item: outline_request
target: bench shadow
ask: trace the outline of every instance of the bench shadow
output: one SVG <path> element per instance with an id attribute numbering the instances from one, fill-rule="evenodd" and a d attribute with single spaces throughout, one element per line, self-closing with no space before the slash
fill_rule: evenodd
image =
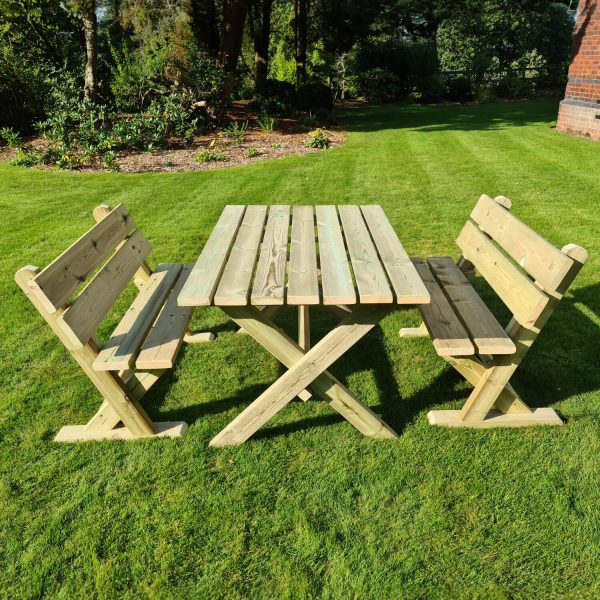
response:
<path id="1" fill-rule="evenodd" d="M 597 366 L 597 360 L 600 355 L 600 283 L 592 286 L 575 289 L 564 298 L 516 372 L 511 382 L 524 401 L 533 408 L 552 405 L 572 396 L 600 389 L 600 370 Z M 369 407 L 399 434 L 425 411 L 439 405 L 457 401 L 464 402 L 472 387 L 463 385 L 464 379 L 447 364 L 442 373 L 410 397 L 402 397 L 393 367 L 386 350 L 385 334 L 379 326 L 372 330 L 329 369 L 345 386 L 356 372 L 370 372 L 374 379 L 379 401 Z M 169 371 L 149 393 L 144 404 L 162 420 L 184 420 L 191 425 L 198 419 L 237 407 L 243 410 L 267 388 L 269 384 L 249 386 L 240 390 L 235 396 L 168 411 L 160 411 L 160 405 L 168 388 L 176 381 L 175 371 Z M 345 422 L 343 416 L 333 412 L 304 418 L 290 423 L 267 425 L 256 433 L 251 439 L 267 439 L 310 429 L 330 426 Z M 318 308 L 311 317 L 313 344 L 330 330 L 336 318 Z M 501 322 L 506 322 L 506 311 L 498 299 L 482 286 L 480 293 Z M 295 311 L 285 310 L 276 321 L 293 339 L 297 332 Z M 406 339 L 400 343 L 410 344 L 412 340 Z M 286 370 L 280 365 L 280 374 Z"/>

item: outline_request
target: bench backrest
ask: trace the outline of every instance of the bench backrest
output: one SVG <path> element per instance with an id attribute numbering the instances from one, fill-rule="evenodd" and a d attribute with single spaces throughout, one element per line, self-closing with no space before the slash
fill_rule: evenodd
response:
<path id="1" fill-rule="evenodd" d="M 108 312 L 132 279 L 138 272 L 149 273 L 145 260 L 151 250 L 151 246 L 141 231 L 137 229 L 132 217 L 123 205 L 119 205 L 112 210 L 105 206 L 98 207 L 94 212 L 96 224 L 57 258 L 27 281 L 28 291 L 37 301 L 38 308 L 54 316 L 54 321 L 74 346 L 84 346 L 93 338 L 98 327 Z"/>
<path id="2" fill-rule="evenodd" d="M 561 251 L 509 212 L 511 204 L 507 198 L 499 197 L 494 200 L 484 194 L 476 205 L 456 241 L 463 254 L 463 260 L 471 262 L 508 308 L 520 325 L 530 328 L 539 322 L 542 317 L 550 312 L 552 307 L 562 296 L 588 257 L 587 250 L 573 244 L 568 244 Z"/>

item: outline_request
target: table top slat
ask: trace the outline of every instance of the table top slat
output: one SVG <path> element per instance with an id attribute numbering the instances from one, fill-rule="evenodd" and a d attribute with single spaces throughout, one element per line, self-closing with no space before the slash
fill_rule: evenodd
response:
<path id="1" fill-rule="evenodd" d="M 353 269 L 361 303 L 394 303 L 394 296 L 388 283 L 386 275 L 380 261 L 359 207 L 355 205 L 342 205 L 338 208 Z"/>
<path id="2" fill-rule="evenodd" d="M 317 205 L 316 211 L 322 291 L 324 305 L 356 304 L 356 294 L 336 207 L 332 205 Z"/>
<path id="3" fill-rule="evenodd" d="M 215 227 L 201 253 L 191 273 L 178 298 L 179 306 L 203 306 L 210 305 L 220 277 L 225 265 L 239 226 L 246 209 L 246 205 L 227 205 L 223 211 Z"/>
<path id="4" fill-rule="evenodd" d="M 287 296 L 287 303 L 291 305 L 314 305 L 319 304 L 319 289 L 315 235 L 314 211 L 312 206 L 297 205 L 292 208 L 292 224 Z"/>
<path id="5" fill-rule="evenodd" d="M 285 298 L 285 284 L 287 261 L 287 250 L 289 233 L 290 205 L 272 205 L 270 209 L 261 246 L 251 297 L 251 304 L 260 306 L 273 305 L 283 305 Z"/>
<path id="6" fill-rule="evenodd" d="M 250 291 L 253 272 L 258 256 L 258 252 L 267 213 L 267 207 L 262 205 L 248 206 L 229 257 L 214 298 L 214 304 L 224 306 L 240 306 L 247 305 Z"/>
<path id="7" fill-rule="evenodd" d="M 390 281 L 397 296 L 397 303 L 402 304 L 420 304 L 430 302 L 430 296 L 414 265 L 405 250 L 381 206 L 377 205 L 362 205 L 361 210 L 378 251 Z"/>

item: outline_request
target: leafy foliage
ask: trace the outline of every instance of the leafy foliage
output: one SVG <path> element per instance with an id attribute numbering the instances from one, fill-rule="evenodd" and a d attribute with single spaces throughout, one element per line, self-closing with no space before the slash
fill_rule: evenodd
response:
<path id="1" fill-rule="evenodd" d="M 329 148 L 331 142 L 326 131 L 322 128 L 318 128 L 308 134 L 308 138 L 304 145 L 307 147 L 313 148 L 324 149 Z"/>

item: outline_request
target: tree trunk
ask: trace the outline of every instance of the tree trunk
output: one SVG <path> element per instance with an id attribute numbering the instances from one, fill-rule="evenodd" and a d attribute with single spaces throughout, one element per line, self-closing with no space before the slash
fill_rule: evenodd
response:
<path id="1" fill-rule="evenodd" d="M 255 57 L 255 79 L 254 77 L 255 90 L 259 93 L 264 91 L 268 73 L 268 59 L 271 24 L 271 12 L 273 0 L 254 0 L 251 12 L 251 25 Z"/>
<path id="2" fill-rule="evenodd" d="M 294 18 L 295 28 L 296 54 L 295 58 L 296 62 L 296 78 L 298 87 L 302 87 L 306 82 L 306 54 L 307 54 L 308 4 L 309 0 L 294 0 L 295 20 Z"/>
<path id="3" fill-rule="evenodd" d="M 96 4 L 95 0 L 89 0 L 82 6 L 82 16 L 85 40 L 86 52 L 86 60 L 84 84 L 84 95 L 86 100 L 94 102 L 98 99 L 98 82 L 97 78 L 98 60 L 97 27 L 96 8 Z"/>
<path id="4" fill-rule="evenodd" d="M 215 4 L 215 0 L 192 0 L 191 5 L 191 9 L 192 25 L 197 44 L 203 50 L 213 57 L 216 57 L 219 47 L 219 38 L 217 24 L 217 13 Z"/>
<path id="5" fill-rule="evenodd" d="M 233 73 L 236 68 L 242 44 L 245 21 L 248 7 L 248 0 L 224 0 L 223 7 L 223 20 L 217 62 L 228 73 Z"/>

